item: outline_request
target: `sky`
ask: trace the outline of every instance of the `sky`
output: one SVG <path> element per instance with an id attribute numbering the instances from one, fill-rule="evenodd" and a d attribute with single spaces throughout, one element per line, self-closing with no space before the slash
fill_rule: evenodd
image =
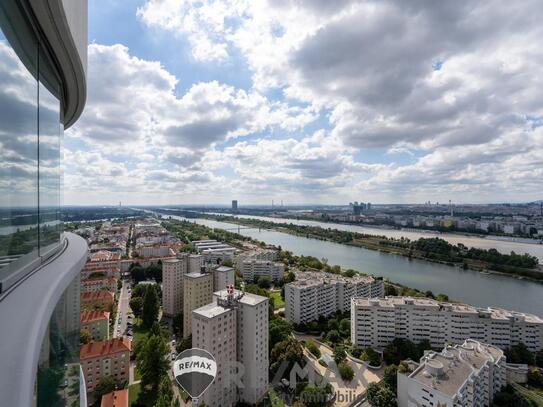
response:
<path id="1" fill-rule="evenodd" d="M 351 201 L 382 203 L 420 203 L 428 201 L 471 203 L 532 201 L 543 198 L 543 51 L 541 46 L 543 9 L 537 0 L 514 2 L 502 0 L 449 2 L 389 0 L 369 1 L 333 0 L 94 0 L 89 2 L 88 91 L 86 109 L 78 122 L 64 133 L 64 204 L 225 204 L 236 198 L 241 205 L 283 201 L 287 204 L 347 204 Z"/>

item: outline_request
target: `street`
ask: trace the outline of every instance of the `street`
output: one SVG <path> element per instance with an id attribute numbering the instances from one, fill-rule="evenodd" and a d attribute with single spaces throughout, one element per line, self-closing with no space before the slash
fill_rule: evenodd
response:
<path id="1" fill-rule="evenodd" d="M 124 335 L 127 327 L 127 322 L 128 312 L 130 311 L 129 304 L 130 298 L 130 294 L 129 290 L 131 286 L 129 281 L 123 280 L 121 289 L 120 291 L 118 305 L 116 319 L 112 335 L 113 338 L 119 337 Z"/>

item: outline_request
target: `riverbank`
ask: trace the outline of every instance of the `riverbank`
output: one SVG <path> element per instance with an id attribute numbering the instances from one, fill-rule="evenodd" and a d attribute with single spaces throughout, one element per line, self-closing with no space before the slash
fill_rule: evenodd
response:
<path id="1" fill-rule="evenodd" d="M 412 259 L 417 259 L 480 272 L 496 274 L 543 283 L 543 275 L 538 266 L 538 258 L 527 254 L 520 255 L 515 253 L 507 254 L 501 254 L 494 249 L 484 249 L 466 248 L 463 244 L 453 245 L 437 237 L 431 238 L 420 238 L 414 241 L 404 238 L 397 239 L 384 236 L 366 234 L 349 231 L 345 231 L 317 226 L 297 225 L 290 223 L 279 223 L 258 219 L 210 214 L 202 214 L 201 218 L 237 224 L 241 226 L 275 230 L 281 232 L 303 237 L 360 247 L 385 253 L 395 254 Z"/>

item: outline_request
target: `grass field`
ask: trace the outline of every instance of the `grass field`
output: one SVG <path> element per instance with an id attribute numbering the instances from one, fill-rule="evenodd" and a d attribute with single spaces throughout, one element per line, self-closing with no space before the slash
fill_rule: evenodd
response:
<path id="1" fill-rule="evenodd" d="M 282 298 L 281 297 L 281 293 L 278 291 L 272 291 L 274 292 L 270 292 L 270 298 L 273 298 L 274 300 L 274 308 L 277 309 L 284 307 L 284 303 L 285 304 Z"/>

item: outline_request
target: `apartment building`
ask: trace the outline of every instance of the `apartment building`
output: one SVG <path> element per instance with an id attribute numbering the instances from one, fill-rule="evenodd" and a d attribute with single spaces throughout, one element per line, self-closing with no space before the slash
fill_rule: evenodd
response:
<path id="1" fill-rule="evenodd" d="M 0 405 L 23 407 L 44 405 L 54 397 L 59 405 L 87 404 L 84 397 L 78 401 L 78 391 L 85 383 L 79 381 L 79 274 L 87 258 L 88 248 L 86 241 L 77 235 L 63 232 L 61 213 L 63 189 L 62 172 L 62 134 L 77 121 L 84 109 L 86 97 L 87 25 L 87 0 L 52 1 L 1 0 L 0 4 L 0 153 L 0 212 L 2 234 L 0 242 L 0 325 L 2 330 L 0 352 Z M 72 386 L 72 392 L 62 392 L 47 378 L 65 376 Z"/>
<path id="2" fill-rule="evenodd" d="M 158 244 L 147 245 L 146 243 L 141 245 L 137 245 L 135 249 L 139 257 L 145 258 L 152 257 L 166 257 L 171 256 L 175 254 L 170 245 Z"/>
<path id="3" fill-rule="evenodd" d="M 255 259 L 256 260 L 264 260 L 274 262 L 277 258 L 277 250 L 261 249 L 256 249 L 248 251 L 242 253 L 237 256 L 237 265 L 239 269 L 241 265 L 240 263 L 245 260 Z"/>
<path id="4" fill-rule="evenodd" d="M 351 306 L 351 298 L 356 297 L 382 297 L 384 293 L 384 282 L 369 276 L 357 276 L 350 278 L 330 273 L 310 272 L 297 272 L 295 281 L 284 285 L 285 293 L 285 316 L 291 323 L 300 324 L 316 320 L 321 316 L 327 317 L 334 314 L 338 311 L 345 312 L 349 311 Z"/>
<path id="5" fill-rule="evenodd" d="M 405 338 L 417 343 L 428 338 L 433 348 L 439 348 L 448 343 L 460 344 L 469 338 L 504 349 L 522 342 L 533 352 L 540 350 L 543 344 L 543 320 L 534 315 L 494 308 L 479 308 L 464 304 L 448 303 L 425 298 L 397 297 L 387 297 L 385 298 L 356 298 L 352 300 L 351 317 L 351 342 L 360 348 L 370 347 L 381 349 L 391 342 L 394 338 Z"/>
<path id="6" fill-rule="evenodd" d="M 235 248 L 227 244 L 213 240 L 199 240 L 197 241 L 192 241 L 191 243 L 202 256 L 202 262 L 205 264 L 219 264 L 225 260 L 232 259 L 236 252 Z"/>
<path id="7" fill-rule="evenodd" d="M 260 277 L 266 277 L 274 282 L 278 282 L 283 279 L 284 268 L 284 264 L 282 263 L 265 260 L 249 259 L 238 262 L 238 266 L 243 277 L 244 281 L 252 283 L 257 282 Z"/>
<path id="8" fill-rule="evenodd" d="M 187 337 L 191 335 L 191 323 L 192 321 L 191 314 L 193 310 L 201 307 L 212 302 L 213 292 L 213 275 L 210 273 L 187 273 L 184 277 L 183 311 L 183 337 Z"/>
<path id="9" fill-rule="evenodd" d="M 115 292 L 104 290 L 98 291 L 81 293 L 80 298 L 80 305 L 82 310 L 92 310 L 96 309 L 105 310 L 109 310 L 114 303 Z"/>
<path id="10" fill-rule="evenodd" d="M 470 339 L 453 346 L 447 346 L 440 352 L 431 351 L 423 356 L 418 367 L 411 373 L 407 375 L 398 373 L 397 397 L 399 407 L 410 407 L 414 406 L 427 407 L 433 406 L 472 407 L 487 406 L 492 405 L 492 401 L 495 395 L 506 383 L 506 359 L 503 353 L 499 348 Z"/>
<path id="11" fill-rule="evenodd" d="M 163 292 L 162 302 L 164 315 L 172 317 L 183 311 L 184 276 L 189 273 L 200 273 L 201 269 L 201 257 L 185 253 L 178 253 L 177 257 L 173 259 L 165 259 L 162 263 L 162 294 Z"/>
<path id="12" fill-rule="evenodd" d="M 92 393 L 102 377 L 109 376 L 113 377 L 118 383 L 126 383 L 129 378 L 131 343 L 128 339 L 123 337 L 81 345 L 80 350 L 81 367 L 84 375 L 87 388 L 87 394 Z"/>
<path id="13" fill-rule="evenodd" d="M 118 280 L 112 277 L 98 277 L 90 279 L 81 280 L 81 293 L 95 292 L 104 290 L 116 292 L 117 288 L 117 282 Z"/>
<path id="14" fill-rule="evenodd" d="M 91 336 L 92 341 L 98 341 L 107 340 L 109 337 L 109 321 L 110 313 L 105 311 L 95 310 L 91 311 L 82 311 L 80 317 L 80 330 L 87 330 Z"/>
<path id="15" fill-rule="evenodd" d="M 100 407 L 128 407 L 129 401 L 128 389 L 120 389 L 106 394 L 102 396 L 101 401 Z"/>
<path id="16" fill-rule="evenodd" d="M 224 266 L 220 266 L 213 269 L 212 274 L 213 272 L 213 291 L 220 291 L 226 289 L 227 286 L 235 284 L 235 269 L 231 267 Z"/>
<path id="17" fill-rule="evenodd" d="M 251 404 L 257 404 L 265 396 L 268 386 L 268 371 L 269 367 L 268 350 L 269 343 L 268 328 L 268 314 L 269 300 L 264 297 L 235 290 L 230 286 L 226 290 L 215 292 L 213 302 L 193 311 L 192 316 L 192 324 L 193 346 L 209 351 L 216 358 L 218 375 L 213 385 L 203 394 L 202 401 L 208 406 L 232 406 L 241 401 Z M 244 387 L 237 388 L 233 380 L 233 375 L 236 371 L 244 372 L 240 379 Z M 240 371 L 236 368 L 240 364 L 244 367 Z"/>

